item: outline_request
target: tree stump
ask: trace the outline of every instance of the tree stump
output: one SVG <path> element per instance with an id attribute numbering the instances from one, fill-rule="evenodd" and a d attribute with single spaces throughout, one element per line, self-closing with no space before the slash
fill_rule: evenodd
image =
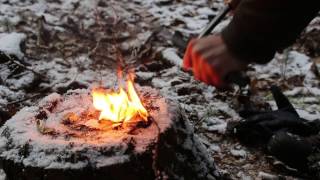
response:
<path id="1" fill-rule="evenodd" d="M 203 145 L 199 142 L 185 116 L 177 103 L 167 100 L 159 95 L 156 90 L 149 88 L 139 88 L 139 92 L 151 118 L 150 124 L 133 127 L 106 125 L 104 129 L 95 128 L 92 118 L 96 117 L 93 109 L 90 91 L 86 90 L 77 90 L 69 91 L 65 95 L 53 94 L 46 97 L 36 106 L 24 108 L 4 124 L 0 130 L 0 152 L 1 164 L 9 180 L 19 179 L 24 180 L 64 180 L 101 179 L 116 180 L 169 179 L 214 179 L 219 176 L 214 163 L 208 155 Z"/>

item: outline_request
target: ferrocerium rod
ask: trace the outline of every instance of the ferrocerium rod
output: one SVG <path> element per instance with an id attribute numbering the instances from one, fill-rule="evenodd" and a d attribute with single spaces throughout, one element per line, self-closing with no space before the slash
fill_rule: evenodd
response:
<path id="1" fill-rule="evenodd" d="M 223 8 L 221 12 L 219 12 L 219 14 L 215 16 L 216 17 L 212 20 L 211 21 L 207 27 L 198 35 L 198 38 L 201 38 L 210 34 L 213 30 L 224 18 L 231 9 L 232 9 L 230 5 L 228 4 L 227 6 Z"/>

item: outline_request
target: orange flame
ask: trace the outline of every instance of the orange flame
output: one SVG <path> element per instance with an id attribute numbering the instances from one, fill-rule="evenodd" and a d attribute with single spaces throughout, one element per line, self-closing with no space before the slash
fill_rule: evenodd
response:
<path id="1" fill-rule="evenodd" d="M 146 121 L 149 115 L 147 111 L 142 104 L 139 97 L 134 88 L 133 82 L 130 78 L 127 82 L 127 92 L 120 87 L 118 92 L 114 92 L 108 93 L 102 89 L 94 89 L 92 93 L 94 107 L 98 110 L 101 111 L 100 115 L 99 120 L 109 120 L 116 123 L 124 122 L 129 121 L 137 117 L 139 117 Z"/>

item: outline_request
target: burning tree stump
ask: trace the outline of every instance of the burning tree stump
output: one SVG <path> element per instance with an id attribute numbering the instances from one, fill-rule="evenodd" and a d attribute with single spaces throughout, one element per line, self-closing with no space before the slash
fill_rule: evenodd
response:
<path id="1" fill-rule="evenodd" d="M 43 99 L 37 107 L 27 107 L 18 112 L 15 116 L 8 120 L 0 130 L 0 150 L 1 164 L 9 180 L 13 179 L 44 180 L 42 179 L 54 180 L 75 179 L 79 180 L 86 179 L 106 179 L 110 180 L 117 179 L 135 180 L 148 179 L 215 179 L 218 174 L 213 162 L 208 156 L 204 148 L 194 135 L 192 129 L 178 105 L 159 96 L 156 91 L 150 88 L 140 88 L 139 91 L 145 106 L 150 115 L 148 123 L 138 123 L 134 125 L 116 125 L 105 122 L 101 124 L 97 120 L 97 114 L 92 105 L 92 98 L 88 90 L 81 90 L 69 91 L 66 95 L 52 94 Z"/>

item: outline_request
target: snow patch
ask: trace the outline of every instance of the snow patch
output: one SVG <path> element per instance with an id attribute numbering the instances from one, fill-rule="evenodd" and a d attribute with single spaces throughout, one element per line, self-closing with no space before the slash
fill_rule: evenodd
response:
<path id="1" fill-rule="evenodd" d="M 168 48 L 164 50 L 163 49 L 162 54 L 163 58 L 169 61 L 170 63 L 179 67 L 182 67 L 182 64 L 183 60 L 178 56 L 177 51 L 175 48 Z"/>
<path id="2" fill-rule="evenodd" d="M 0 33 L 0 51 L 4 52 L 4 53 L 17 56 L 20 60 L 24 55 L 23 52 L 21 50 L 20 46 L 22 42 L 26 39 L 26 35 L 22 33 L 18 33 L 15 32 L 11 33 Z"/>
<path id="3" fill-rule="evenodd" d="M 278 176 L 271 174 L 263 172 L 259 172 L 258 174 L 258 178 L 265 180 L 277 180 L 280 178 Z"/>
<path id="4" fill-rule="evenodd" d="M 311 112 L 301 109 L 296 109 L 300 117 L 305 119 L 311 121 L 315 120 L 320 119 L 320 113 L 318 112 Z"/>
<path id="5" fill-rule="evenodd" d="M 245 150 L 241 150 L 231 149 L 230 152 L 233 156 L 238 157 L 245 158 L 247 156 L 247 152 Z"/>
<path id="6" fill-rule="evenodd" d="M 6 176 L 5 172 L 1 169 L 0 170 L 0 180 L 6 180 Z"/>
<path id="7" fill-rule="evenodd" d="M 216 132 L 221 133 L 219 134 L 224 134 L 226 130 L 227 124 L 225 120 L 217 119 L 219 118 L 210 117 L 205 121 L 207 122 L 203 123 L 203 128 L 209 131 Z"/>
<path id="8" fill-rule="evenodd" d="M 221 149 L 219 145 L 217 144 L 212 144 L 209 146 L 209 150 L 214 151 L 212 152 L 217 152 L 217 153 L 221 152 Z"/>
<path id="9" fill-rule="evenodd" d="M 269 64 L 265 65 L 255 65 L 256 71 L 260 73 L 258 74 L 263 74 L 268 76 L 269 77 L 270 77 L 276 74 L 281 75 L 279 74 L 284 74 L 288 77 L 291 77 L 295 75 L 306 75 L 310 69 L 312 65 L 312 62 L 311 62 L 309 57 L 296 51 L 287 52 L 287 55 L 277 55 Z"/>

